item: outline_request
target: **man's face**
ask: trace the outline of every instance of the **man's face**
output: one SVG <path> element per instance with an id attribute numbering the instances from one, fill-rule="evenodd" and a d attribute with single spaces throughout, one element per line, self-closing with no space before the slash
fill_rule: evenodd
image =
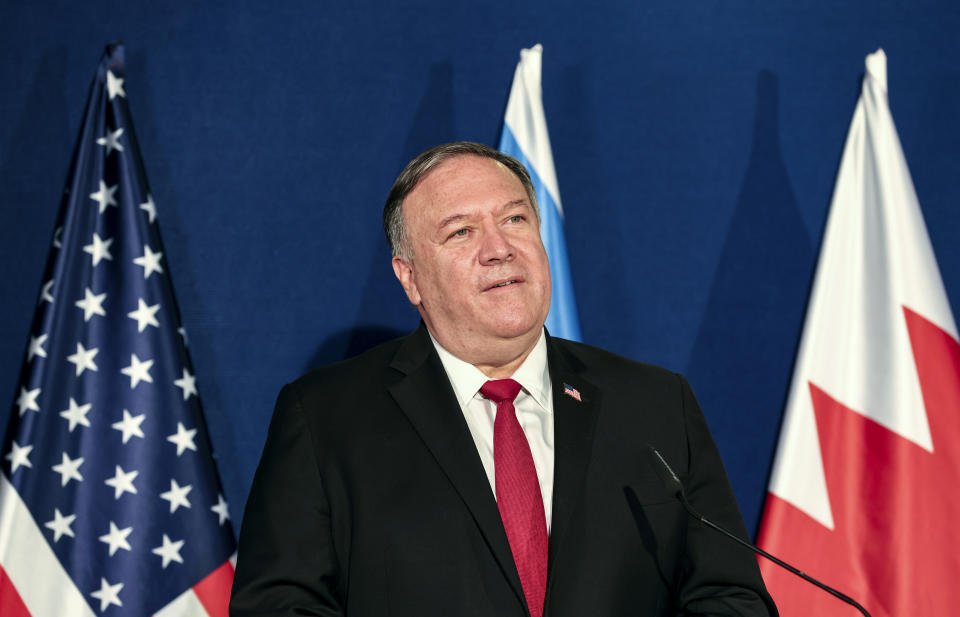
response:
<path id="1" fill-rule="evenodd" d="M 491 159 L 470 155 L 461 155 L 447 160 L 430 172 L 405 199 L 402 212 L 413 256 L 411 262 L 395 256 L 393 263 L 395 272 L 410 300 L 419 310 L 432 334 L 446 348 L 466 361 L 477 364 L 475 356 L 516 343 L 535 342 L 549 310 L 551 286 L 547 257 L 539 234 L 539 223 L 520 180 L 503 165 Z"/>

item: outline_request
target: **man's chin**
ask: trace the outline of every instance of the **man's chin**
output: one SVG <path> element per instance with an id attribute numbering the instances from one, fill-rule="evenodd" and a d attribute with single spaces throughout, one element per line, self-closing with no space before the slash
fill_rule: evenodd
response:
<path id="1" fill-rule="evenodd" d="M 515 320 L 503 320 L 493 324 L 491 329 L 495 336 L 505 340 L 513 340 L 520 339 L 526 336 L 538 336 L 543 327 L 543 321 L 528 319 L 517 319 Z"/>

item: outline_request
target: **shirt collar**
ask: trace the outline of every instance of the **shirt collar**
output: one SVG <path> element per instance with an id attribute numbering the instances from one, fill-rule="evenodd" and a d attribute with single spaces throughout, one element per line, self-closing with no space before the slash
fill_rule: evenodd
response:
<path id="1" fill-rule="evenodd" d="M 548 367 L 545 335 L 542 330 L 539 338 L 533 349 L 511 378 L 519 382 L 526 393 L 533 397 L 542 408 L 549 411 L 552 407 L 548 402 L 552 391 Z M 462 408 L 476 395 L 489 378 L 474 366 L 458 358 L 440 345 L 430 333 L 430 338 L 437 351 L 459 403 Z"/>

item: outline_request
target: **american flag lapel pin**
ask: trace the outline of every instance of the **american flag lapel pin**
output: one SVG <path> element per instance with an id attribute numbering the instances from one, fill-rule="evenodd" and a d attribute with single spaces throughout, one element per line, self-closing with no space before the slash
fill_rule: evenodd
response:
<path id="1" fill-rule="evenodd" d="M 564 394 L 565 394 L 573 398 L 579 402 L 582 402 L 581 396 L 579 391 L 568 384 L 564 383 Z"/>

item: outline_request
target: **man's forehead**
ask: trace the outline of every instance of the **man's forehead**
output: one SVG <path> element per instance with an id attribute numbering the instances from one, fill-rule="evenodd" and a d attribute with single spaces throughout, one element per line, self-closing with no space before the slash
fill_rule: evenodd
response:
<path id="1" fill-rule="evenodd" d="M 408 195 L 404 203 L 425 201 L 440 202 L 452 198 L 469 201 L 474 197 L 481 200 L 488 195 L 493 197 L 495 193 L 506 194 L 515 193 L 515 197 L 503 199 L 503 203 L 526 199 L 526 192 L 520 179 L 504 164 L 494 159 L 470 154 L 452 156 L 427 172 L 418 184 Z"/>
<path id="2" fill-rule="evenodd" d="M 456 177 L 469 174 L 498 173 L 504 174 L 504 177 L 517 178 L 503 163 L 492 158 L 471 154 L 458 154 L 445 159 L 425 174 L 420 184 L 428 182 L 432 179 L 436 182 L 449 182 Z"/>

